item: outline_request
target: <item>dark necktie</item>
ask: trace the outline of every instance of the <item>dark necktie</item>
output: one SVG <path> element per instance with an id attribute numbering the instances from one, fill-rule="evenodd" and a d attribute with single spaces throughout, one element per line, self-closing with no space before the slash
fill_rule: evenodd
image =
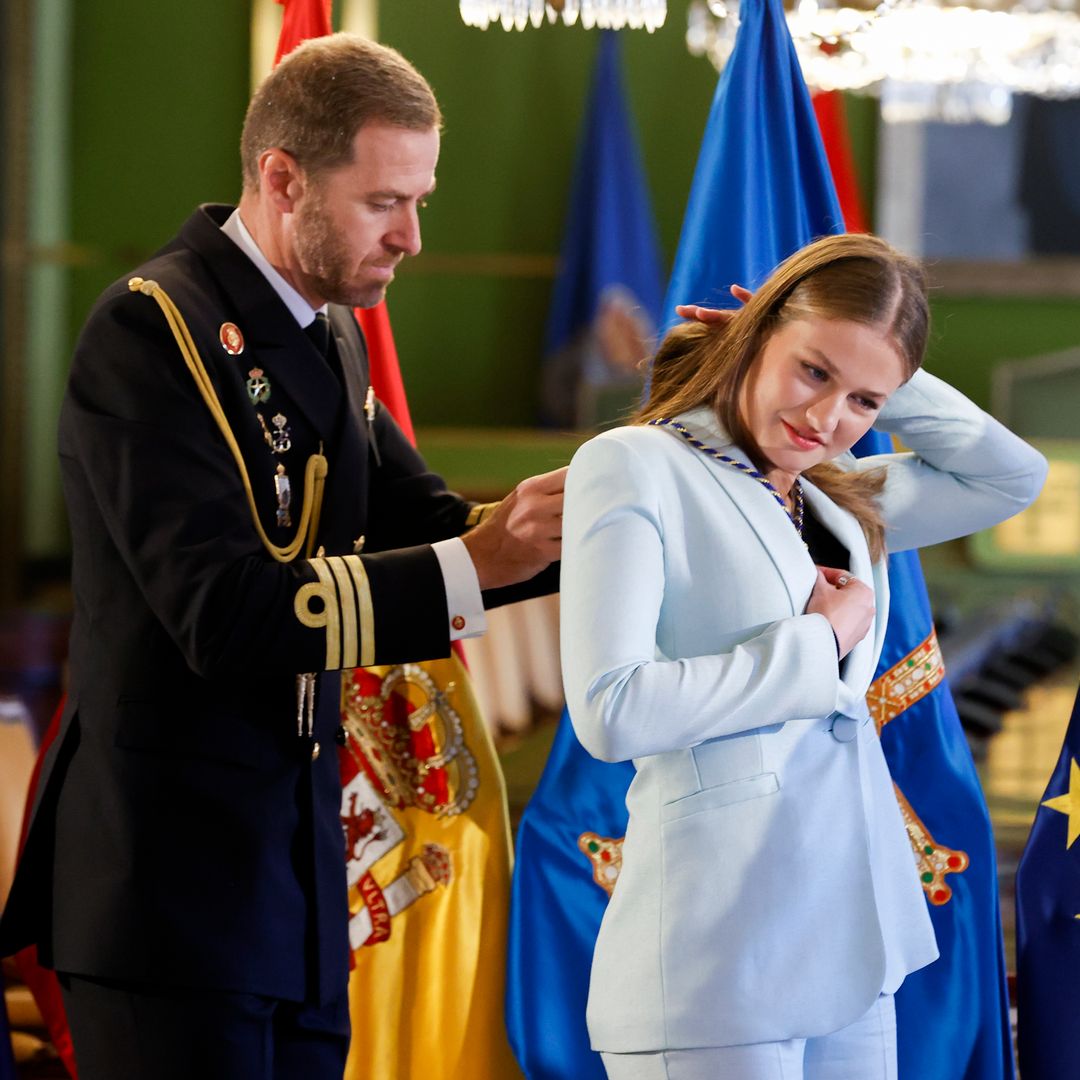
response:
<path id="1" fill-rule="evenodd" d="M 327 363 L 332 373 L 341 386 L 342 377 L 337 350 L 333 343 L 329 318 L 326 313 L 319 312 L 312 323 L 303 329 L 319 353 Z"/>
<path id="2" fill-rule="evenodd" d="M 330 340 L 330 325 L 328 315 L 323 312 L 318 312 L 315 317 L 314 321 L 304 328 L 306 333 L 318 351 L 325 359 L 328 355 Z"/>

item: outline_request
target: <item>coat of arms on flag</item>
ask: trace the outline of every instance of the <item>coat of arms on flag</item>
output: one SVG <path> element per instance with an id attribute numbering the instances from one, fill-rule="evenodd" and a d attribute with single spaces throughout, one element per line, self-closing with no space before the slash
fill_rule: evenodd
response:
<path id="1" fill-rule="evenodd" d="M 501 1020 L 507 909 L 511 859 L 504 787 L 495 752 L 473 696 L 467 671 L 456 655 L 444 660 L 355 670 L 342 687 L 342 825 L 350 903 L 349 943 L 354 955 L 349 997 L 353 1032 L 346 1077 L 383 1080 L 507 1080 L 518 1075 Z"/>

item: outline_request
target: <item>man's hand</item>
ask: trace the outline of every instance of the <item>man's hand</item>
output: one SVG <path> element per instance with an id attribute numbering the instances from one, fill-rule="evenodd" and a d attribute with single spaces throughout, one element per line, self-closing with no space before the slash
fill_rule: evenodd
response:
<path id="1" fill-rule="evenodd" d="M 482 590 L 512 585 L 531 578 L 560 557 L 564 485 L 567 468 L 560 469 L 523 480 L 477 527 L 463 535 L 462 539 L 474 564 Z"/>
<path id="2" fill-rule="evenodd" d="M 726 323 L 737 313 L 733 310 L 708 308 L 696 305 L 677 305 L 675 309 L 677 315 L 683 319 L 692 320 L 704 323 Z M 737 284 L 732 284 L 729 289 L 730 294 L 743 306 L 754 296 L 751 291 Z"/>

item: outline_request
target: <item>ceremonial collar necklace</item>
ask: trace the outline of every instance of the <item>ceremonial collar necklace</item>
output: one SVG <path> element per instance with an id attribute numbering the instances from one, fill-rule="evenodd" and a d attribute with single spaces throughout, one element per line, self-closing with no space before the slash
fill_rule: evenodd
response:
<path id="1" fill-rule="evenodd" d="M 803 541 L 804 501 L 801 484 L 797 478 L 792 487 L 793 509 L 789 509 L 785 499 L 775 486 L 758 470 L 707 445 L 691 433 L 683 424 L 669 418 L 658 418 L 648 421 L 649 425 L 669 428 L 681 436 L 692 446 L 706 455 L 738 470 L 753 478 L 769 491 L 791 521 L 799 536 Z"/>

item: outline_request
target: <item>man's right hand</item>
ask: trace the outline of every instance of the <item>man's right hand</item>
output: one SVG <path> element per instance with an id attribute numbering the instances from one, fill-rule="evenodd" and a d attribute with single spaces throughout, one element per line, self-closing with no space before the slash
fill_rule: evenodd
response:
<path id="1" fill-rule="evenodd" d="M 530 579 L 560 557 L 562 528 L 563 495 L 567 468 L 560 469 L 523 480 L 480 524 L 461 537 L 477 571 L 480 588 L 484 590 L 515 584 Z"/>

